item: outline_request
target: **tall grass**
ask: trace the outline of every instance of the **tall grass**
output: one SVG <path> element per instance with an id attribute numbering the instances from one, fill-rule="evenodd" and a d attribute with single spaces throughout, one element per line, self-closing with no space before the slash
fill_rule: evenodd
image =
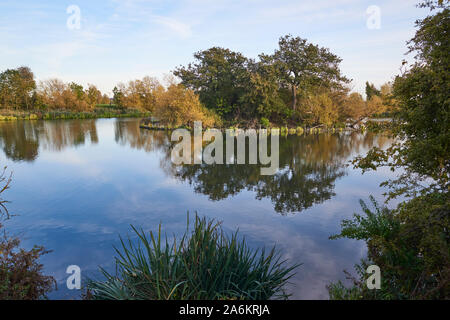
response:
<path id="1" fill-rule="evenodd" d="M 88 296 L 94 299 L 153 299 L 157 300 L 176 299 L 241 299 L 256 300 L 289 298 L 283 288 L 298 265 L 286 266 L 286 261 L 282 261 L 274 248 L 267 253 L 263 250 L 252 251 L 243 240 L 238 240 L 238 232 L 229 237 L 225 236 L 220 223 L 196 216 L 193 230 L 189 233 L 189 217 L 186 231 L 180 240 L 163 238 L 160 225 L 157 234 L 151 233 L 147 236 L 144 231 L 132 227 L 138 238 L 137 244 L 121 238 L 121 249 L 116 248 L 116 275 L 114 276 L 102 269 L 106 281 L 88 281 Z"/>

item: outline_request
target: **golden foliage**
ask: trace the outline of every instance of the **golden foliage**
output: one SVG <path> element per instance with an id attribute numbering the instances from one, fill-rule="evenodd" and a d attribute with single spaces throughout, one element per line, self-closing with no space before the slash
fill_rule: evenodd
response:
<path id="1" fill-rule="evenodd" d="M 302 108 L 305 114 L 304 119 L 309 125 L 322 124 L 320 125 L 330 126 L 336 121 L 338 116 L 337 107 L 327 93 L 323 93 L 319 94 L 316 94 L 304 99 Z"/>
<path id="2" fill-rule="evenodd" d="M 140 80 L 135 80 L 129 81 L 127 85 L 122 83 L 118 84 L 117 88 L 123 95 L 121 102 L 123 107 L 136 109 L 141 110 L 153 111 L 155 107 L 157 97 L 164 89 L 157 79 L 147 76 Z"/>
<path id="3" fill-rule="evenodd" d="M 70 85 L 58 79 L 54 78 L 40 82 L 37 93 L 41 97 L 42 103 L 50 109 L 65 109 L 77 111 L 88 111 L 92 109 L 95 105 L 91 105 L 83 92 L 77 92 L 70 87 Z M 80 87 L 82 91 L 82 87 L 80 86 Z"/>
<path id="4" fill-rule="evenodd" d="M 202 121 L 203 126 L 207 127 L 211 127 L 220 125 L 220 121 L 218 117 L 204 107 L 201 103 L 198 96 L 191 90 L 186 88 L 182 85 L 173 84 L 168 87 L 168 89 L 160 92 L 156 100 L 156 107 L 154 111 L 154 115 L 159 118 L 164 124 L 176 127 L 184 125 L 193 126 L 194 121 Z"/>

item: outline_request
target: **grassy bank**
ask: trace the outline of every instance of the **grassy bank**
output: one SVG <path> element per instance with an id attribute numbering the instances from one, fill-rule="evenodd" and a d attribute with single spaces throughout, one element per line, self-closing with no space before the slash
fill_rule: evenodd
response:
<path id="1" fill-rule="evenodd" d="M 84 119 L 107 118 L 132 117 L 147 117 L 151 114 L 134 109 L 105 106 L 99 106 L 91 111 L 79 111 L 81 112 L 62 110 L 32 110 L 28 111 L 22 110 L 2 110 L 0 113 L 0 121 L 30 120 L 38 120 L 40 119 L 45 120 L 68 119 Z"/>

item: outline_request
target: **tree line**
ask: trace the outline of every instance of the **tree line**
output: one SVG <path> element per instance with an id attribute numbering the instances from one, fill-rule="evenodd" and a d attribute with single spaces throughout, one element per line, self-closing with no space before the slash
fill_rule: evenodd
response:
<path id="1" fill-rule="evenodd" d="M 0 108 L 4 110 L 58 110 L 87 111 L 92 110 L 98 104 L 109 104 L 109 97 L 101 92 L 95 85 L 89 85 L 86 89 L 81 85 L 74 82 L 66 83 L 58 79 L 50 79 L 36 83 L 33 73 L 29 67 L 23 66 L 15 69 L 8 69 L 0 73 Z"/>
<path id="2" fill-rule="evenodd" d="M 206 107 L 222 117 L 226 121 L 245 121 L 267 125 L 271 123 L 284 125 L 329 126 L 352 119 L 352 124 L 359 122 L 362 118 L 393 111 L 396 102 L 392 98 L 392 85 L 386 82 L 378 91 L 373 84 L 366 83 L 366 92 L 368 99 L 364 100 L 360 93 L 350 93 L 350 80 L 343 75 L 339 66 L 342 60 L 328 49 L 308 42 L 306 39 L 287 35 L 279 39 L 279 46 L 272 55 L 260 54 L 258 60 L 247 58 L 241 53 L 218 47 L 214 47 L 194 54 L 195 61 L 185 66 L 175 68 L 174 75 L 181 79 L 181 84 L 198 94 L 200 100 Z"/>
<path id="3" fill-rule="evenodd" d="M 341 58 L 334 54 L 330 50 L 311 43 L 302 38 L 287 35 L 279 39 L 279 47 L 271 54 L 260 54 L 258 60 L 247 58 L 241 53 L 217 46 L 194 54 L 195 61 L 185 66 L 179 66 L 173 71 L 173 75 L 164 87 L 156 78 L 147 76 L 143 78 L 119 84 L 114 87 L 112 100 L 91 83 L 87 88 L 74 82 L 66 83 L 58 79 L 50 79 L 36 83 L 33 72 L 27 67 L 6 70 L 0 74 L 0 110 L 56 110 L 91 111 L 98 105 L 112 104 L 118 107 L 127 108 L 150 112 L 167 124 L 172 126 L 189 125 L 196 120 L 202 120 L 207 125 L 235 124 L 260 125 L 267 127 L 271 125 L 310 126 L 331 126 L 350 121 L 349 125 L 354 125 L 364 118 L 385 113 L 392 113 L 395 109 L 396 102 L 392 95 L 392 85 L 388 82 L 378 89 L 372 84 L 366 83 L 366 100 L 361 94 L 350 91 L 350 80 L 343 75 L 340 69 Z"/>
<path id="4" fill-rule="evenodd" d="M 162 119 L 168 124 L 175 126 L 192 125 L 194 121 L 200 120 L 207 126 L 219 125 L 221 120 L 201 103 L 197 94 L 181 85 L 176 83 L 175 79 L 169 77 L 167 86 L 163 86 L 156 78 L 148 77 L 131 81 L 126 84 L 120 83 L 113 89 L 113 98 L 111 99 L 94 85 L 90 84 L 85 88 L 80 84 L 73 82 L 68 83 L 56 78 L 46 80 L 36 83 L 33 73 L 29 67 L 21 67 L 14 69 L 8 69 L 0 74 L 0 111 L 15 112 L 19 111 L 38 112 L 53 111 L 92 112 L 98 107 L 111 107 L 137 110 L 143 112 L 150 113 Z"/>

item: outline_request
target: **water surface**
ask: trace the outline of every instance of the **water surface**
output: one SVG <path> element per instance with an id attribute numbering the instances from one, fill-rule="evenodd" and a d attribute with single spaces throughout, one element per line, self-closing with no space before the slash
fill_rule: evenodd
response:
<path id="1" fill-rule="evenodd" d="M 277 246 L 285 258 L 294 263 L 303 263 L 288 288 L 294 299 L 327 299 L 326 284 L 344 278 L 343 269 L 349 270 L 366 254 L 363 242 L 348 240 L 331 241 L 327 237 L 339 231 L 340 221 L 359 210 L 359 199 L 367 199 L 370 194 L 381 200 L 383 191 L 378 184 L 390 176 L 390 172 L 382 170 L 362 175 L 360 171 L 346 165 L 355 155 L 364 154 L 371 146 L 387 147 L 390 143 L 387 137 L 350 132 L 328 134 L 280 137 L 280 169 L 275 176 L 261 176 L 259 165 L 198 165 L 174 166 L 170 161 L 171 144 L 166 132 L 155 132 L 139 129 L 139 119 L 101 119 L 95 120 L 25 121 L 0 122 L 0 164 L 13 172 L 12 186 L 1 196 L 12 202 L 8 204 L 9 212 L 17 215 L 5 223 L 9 233 L 21 236 L 24 247 L 29 248 L 38 243 L 53 251 L 41 259 L 46 271 L 58 280 L 58 288 L 49 298 L 64 299 L 79 298 L 80 291 L 66 289 L 66 267 L 73 264 L 81 266 L 83 277 L 98 277 L 98 265 L 113 271 L 114 245 L 118 245 L 118 235 L 130 234 L 130 224 L 154 231 L 161 221 L 167 234 L 180 235 L 185 229 L 187 211 L 221 220 L 225 229 L 230 232 L 238 228 L 253 248 Z"/>

